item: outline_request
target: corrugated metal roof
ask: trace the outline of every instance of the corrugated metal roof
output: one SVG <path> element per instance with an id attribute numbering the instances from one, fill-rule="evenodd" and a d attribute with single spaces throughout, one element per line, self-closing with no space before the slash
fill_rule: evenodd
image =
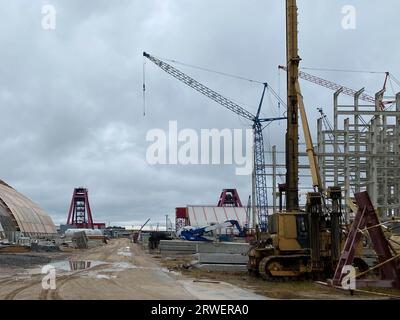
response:
<path id="1" fill-rule="evenodd" d="M 219 223 L 222 223 L 228 220 L 237 220 L 242 227 L 246 225 L 247 223 L 246 211 L 245 207 L 227 207 L 205 206 L 187 206 L 188 213 L 191 226 L 197 227 L 202 226 Z"/>
<path id="2" fill-rule="evenodd" d="M 13 232 L 17 230 L 17 227 L 11 216 L 10 210 L 9 209 L 5 203 L 0 199 L 0 223 L 3 229 L 3 231 L 9 232 Z"/>
<path id="3" fill-rule="evenodd" d="M 37 233 L 52 234 L 57 232 L 54 223 L 48 214 L 36 204 L 26 197 L 18 192 L 17 191 L 0 180 L 0 198 L 10 211 L 14 217 L 19 227 L 20 231 L 27 233 Z"/>

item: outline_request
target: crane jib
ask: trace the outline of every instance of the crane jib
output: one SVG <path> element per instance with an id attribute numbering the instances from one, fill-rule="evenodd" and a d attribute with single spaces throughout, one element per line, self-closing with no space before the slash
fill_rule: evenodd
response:
<path id="1" fill-rule="evenodd" d="M 260 109 L 267 84 L 264 84 L 264 88 L 258 111 L 256 116 L 249 112 L 247 110 L 197 81 L 174 67 L 156 58 L 145 52 L 143 52 L 143 56 L 147 58 L 166 72 L 187 85 L 235 113 L 242 117 L 252 121 L 253 122 L 254 142 L 254 167 L 253 171 L 255 183 L 255 189 L 256 207 L 258 219 L 258 224 L 261 231 L 266 231 L 268 222 L 268 208 L 267 185 L 265 165 L 264 145 L 263 138 L 263 128 L 261 124 L 263 122 L 285 119 L 285 117 L 275 118 L 269 118 L 259 119 Z"/>

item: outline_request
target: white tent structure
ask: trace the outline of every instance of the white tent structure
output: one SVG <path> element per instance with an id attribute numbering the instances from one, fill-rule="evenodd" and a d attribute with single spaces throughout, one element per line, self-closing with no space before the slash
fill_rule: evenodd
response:
<path id="1" fill-rule="evenodd" d="M 48 214 L 35 203 L 23 195 L 1 180 L 0 181 L 0 231 L 4 233 L 9 239 L 15 236 L 16 233 L 26 236 L 43 236 L 55 234 L 57 233 L 56 227 Z"/>

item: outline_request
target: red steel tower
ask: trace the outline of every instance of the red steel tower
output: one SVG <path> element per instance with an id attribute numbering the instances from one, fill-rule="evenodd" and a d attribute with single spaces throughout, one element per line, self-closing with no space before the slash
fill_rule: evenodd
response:
<path id="1" fill-rule="evenodd" d="M 217 206 L 219 207 L 228 206 L 238 207 L 242 207 L 242 204 L 237 191 L 236 189 L 223 189 L 220 196 Z"/>
<path id="2" fill-rule="evenodd" d="M 70 206 L 67 222 L 68 225 L 72 225 L 78 228 L 85 228 L 94 229 L 95 223 L 94 225 L 91 210 L 88 197 L 88 189 L 80 187 L 82 188 L 75 188 L 73 194 Z"/>

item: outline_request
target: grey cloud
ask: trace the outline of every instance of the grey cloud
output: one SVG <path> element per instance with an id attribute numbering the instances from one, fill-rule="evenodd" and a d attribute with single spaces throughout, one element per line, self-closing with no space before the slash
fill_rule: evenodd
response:
<path id="1" fill-rule="evenodd" d="M 146 62 L 147 114 L 142 117 L 142 50 L 156 55 L 268 82 L 285 96 L 285 75 L 281 73 L 279 82 L 277 65 L 285 63 L 285 34 L 284 1 L 246 0 L 222 1 L 127 1 L 87 1 L 75 0 L 29 1 L 1 1 L 0 56 L 0 155 L 0 177 L 39 204 L 59 223 L 65 220 L 73 188 L 82 185 L 88 187 L 95 220 L 115 223 L 128 223 L 144 221 L 149 217 L 154 221 L 164 222 L 164 214 L 173 215 L 175 207 L 187 204 L 216 203 L 222 187 L 237 187 L 244 203 L 250 191 L 250 177 L 235 176 L 234 166 L 149 166 L 145 160 L 146 149 L 149 144 L 145 139 L 148 129 L 168 127 L 168 120 L 177 120 L 179 128 L 246 128 L 247 123 L 164 73 L 150 62 Z M 381 70 L 388 70 L 399 76 L 396 16 L 400 6 L 397 1 L 353 1 L 332 1 L 304 0 L 299 2 L 299 43 L 303 66 Z M 261 86 L 230 79 L 188 68 L 177 67 L 228 97 L 245 105 L 250 111 L 255 112 L 261 93 Z M 371 94 L 380 89 L 384 78 L 380 75 L 310 72 L 357 89 L 365 86 Z M 324 106 L 329 115 L 333 92 L 303 82 L 303 92 L 312 130 L 318 115 L 316 107 Z M 50 3 L 57 9 L 57 27 L 55 31 L 44 31 L 41 27 L 41 5 Z M 344 31 L 340 26 L 342 5 L 353 4 L 357 10 L 357 30 Z M 285 123 L 273 123 L 266 132 L 267 145 L 277 144 L 282 151 Z M 267 96 L 263 111 L 266 116 L 276 116 L 278 112 L 276 100 Z"/>

